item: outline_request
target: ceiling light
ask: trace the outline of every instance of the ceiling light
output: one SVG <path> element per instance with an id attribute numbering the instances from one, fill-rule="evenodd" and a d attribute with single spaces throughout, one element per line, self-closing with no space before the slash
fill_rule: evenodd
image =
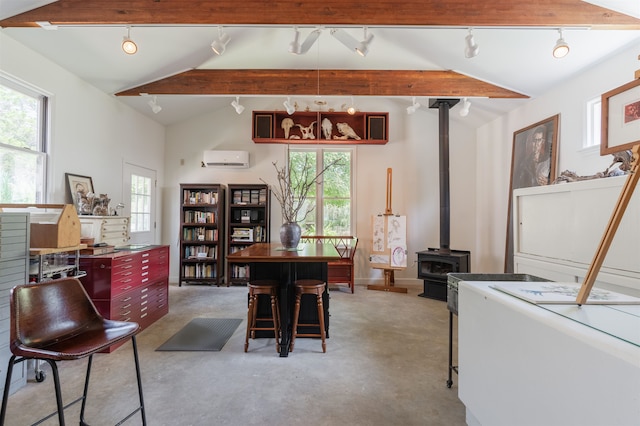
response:
<path id="1" fill-rule="evenodd" d="M 296 54 L 296 55 L 301 53 L 301 47 L 299 41 L 300 33 L 297 26 L 293 28 L 295 32 L 294 36 L 294 40 L 289 44 L 289 50 L 288 48 L 289 53 Z"/>
<path id="2" fill-rule="evenodd" d="M 562 58 L 566 56 L 569 52 L 569 46 L 565 41 L 563 38 L 562 29 L 558 29 L 559 34 L 559 38 L 556 43 L 556 44 L 553 49 L 553 54 L 554 58 Z"/>
<path id="3" fill-rule="evenodd" d="M 415 113 L 421 106 L 421 104 L 417 102 L 416 101 L 416 97 L 413 97 L 412 100 L 412 105 L 408 107 L 407 108 L 407 114 L 411 115 Z"/>
<path id="4" fill-rule="evenodd" d="M 127 36 L 123 37 L 122 45 L 122 50 L 127 54 L 132 55 L 136 53 L 138 49 L 136 44 L 130 37 L 130 28 L 128 25 L 127 30 Z"/>
<path id="5" fill-rule="evenodd" d="M 289 115 L 292 115 L 295 111 L 296 110 L 294 105 L 290 103 L 290 97 L 287 97 L 287 100 L 283 102 L 284 107 L 285 105 L 286 111 Z"/>
<path id="6" fill-rule="evenodd" d="M 211 45 L 212 50 L 218 55 L 222 55 L 224 53 L 226 46 L 231 39 L 229 35 L 223 31 L 222 26 L 218 26 L 218 38 L 213 41 Z"/>
<path id="7" fill-rule="evenodd" d="M 354 115 L 356 112 L 356 108 L 354 104 L 353 97 L 351 97 L 351 101 L 350 105 L 346 108 L 346 112 L 350 115 Z"/>
<path id="8" fill-rule="evenodd" d="M 368 52 L 368 46 L 374 38 L 373 34 L 367 34 L 367 30 L 365 26 L 365 37 L 363 41 L 359 42 L 353 37 L 341 29 L 331 29 L 331 35 L 352 51 L 362 56 L 366 56 Z"/>
<path id="9" fill-rule="evenodd" d="M 468 58 L 472 58 L 478 55 L 479 51 L 479 47 L 476 43 L 474 37 L 472 33 L 472 29 L 468 29 L 468 34 L 465 38 L 466 45 L 465 50 L 465 57 Z"/>
<path id="10" fill-rule="evenodd" d="M 364 27 L 364 37 L 362 41 L 360 42 L 356 48 L 356 52 L 363 57 L 367 55 L 368 51 L 369 44 L 371 43 L 375 35 L 371 34 L 367 34 L 367 27 Z"/>
<path id="11" fill-rule="evenodd" d="M 323 29 L 319 28 L 314 30 L 307 36 L 302 44 L 299 43 L 300 32 L 297 27 L 294 27 L 295 33 L 294 40 L 290 43 L 289 48 L 289 52 L 293 54 L 298 55 L 307 53 L 319 37 Z"/>
<path id="12" fill-rule="evenodd" d="M 154 114 L 158 114 L 162 109 L 162 108 L 157 102 L 157 98 L 155 95 L 148 103 L 148 104 L 151 108 L 151 109 Z"/>
<path id="13" fill-rule="evenodd" d="M 244 112 L 245 107 L 240 104 L 239 101 L 239 96 L 236 96 L 236 99 L 230 104 L 234 107 L 237 114 L 242 114 L 243 110 Z"/>
<path id="14" fill-rule="evenodd" d="M 466 98 L 464 98 L 462 103 L 461 108 L 459 112 L 460 116 L 465 117 L 469 114 L 469 111 L 471 106 L 471 102 Z"/>

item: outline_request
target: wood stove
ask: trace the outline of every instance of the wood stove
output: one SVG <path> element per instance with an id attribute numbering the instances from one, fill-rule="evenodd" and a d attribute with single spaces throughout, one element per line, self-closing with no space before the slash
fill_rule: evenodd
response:
<path id="1" fill-rule="evenodd" d="M 424 251 L 417 252 L 418 258 L 418 278 L 423 279 L 423 293 L 418 296 L 444 301 L 447 301 L 447 291 L 448 273 L 466 273 L 470 271 L 470 252 L 459 250 L 448 250 L 444 252 L 437 248 L 430 248 Z"/>
<path id="2" fill-rule="evenodd" d="M 418 296 L 447 301 L 447 274 L 453 272 L 470 272 L 470 251 L 450 250 L 450 199 L 449 176 L 449 109 L 458 103 L 460 99 L 429 99 L 429 107 L 439 109 L 439 142 L 440 206 L 440 247 L 418 252 L 418 278 L 424 279 L 424 292 Z"/>

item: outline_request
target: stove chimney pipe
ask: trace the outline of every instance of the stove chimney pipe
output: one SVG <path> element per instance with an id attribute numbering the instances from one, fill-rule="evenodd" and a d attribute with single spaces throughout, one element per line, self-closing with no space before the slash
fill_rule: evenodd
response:
<path id="1" fill-rule="evenodd" d="M 450 196 L 449 173 L 449 109 L 458 103 L 460 99 L 429 99 L 429 108 L 439 109 L 439 167 L 440 189 L 440 253 L 450 253 Z"/>

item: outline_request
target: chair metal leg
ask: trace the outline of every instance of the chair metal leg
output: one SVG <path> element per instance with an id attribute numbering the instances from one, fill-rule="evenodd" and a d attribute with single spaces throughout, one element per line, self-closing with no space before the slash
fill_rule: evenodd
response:
<path id="1" fill-rule="evenodd" d="M 142 383 L 141 376 L 139 359 L 136 340 L 134 335 L 132 338 L 132 343 L 134 355 L 138 388 L 141 415 L 143 424 L 143 426 L 146 426 L 146 415 L 143 396 Z"/>
<path id="2" fill-rule="evenodd" d="M 60 426 L 65 426 L 64 413 L 64 409 L 62 397 L 61 390 L 59 375 L 57 365 L 55 361 L 47 359 L 44 360 L 50 365 L 52 370 L 52 374 L 54 379 L 54 385 L 56 397 L 57 410 L 59 422 Z"/>
<path id="3" fill-rule="evenodd" d="M 87 425 L 84 419 L 84 415 L 88 391 L 90 375 L 92 364 L 93 355 L 90 355 L 88 359 L 85 381 L 82 399 L 80 415 L 80 425 L 83 426 Z"/>
<path id="4" fill-rule="evenodd" d="M 3 394 L 2 405 L 0 413 L 0 425 L 5 425 L 5 420 L 7 404 L 9 393 L 14 363 L 16 356 L 12 355 L 9 360 L 7 367 L 7 373 L 5 381 L 5 385 Z"/>

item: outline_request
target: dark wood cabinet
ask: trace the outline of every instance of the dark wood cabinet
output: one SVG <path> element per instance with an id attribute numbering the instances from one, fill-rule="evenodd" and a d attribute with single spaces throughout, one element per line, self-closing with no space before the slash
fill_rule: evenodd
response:
<path id="1" fill-rule="evenodd" d="M 224 283 L 224 249 L 225 245 L 224 230 L 224 223 L 225 187 L 219 184 L 180 184 L 181 193 L 180 226 L 180 248 L 179 287 L 184 283 L 198 283 L 219 285 Z"/>
<path id="2" fill-rule="evenodd" d="M 253 111 L 252 139 L 256 143 L 312 144 L 350 145 L 355 144 L 386 144 L 388 140 L 388 112 L 358 112 L 351 114 L 344 112 L 313 112 L 309 111 L 297 112 L 291 115 L 284 111 Z"/>
<path id="3" fill-rule="evenodd" d="M 270 242 L 270 191 L 267 184 L 228 184 L 227 187 L 229 196 L 227 214 L 227 227 L 228 253 L 233 253 L 258 242 Z M 242 264 L 234 263 L 227 266 L 227 284 L 245 285 L 249 281 L 250 275 L 249 264 Z"/>
<path id="4" fill-rule="evenodd" d="M 143 330 L 169 312 L 168 298 L 169 246 L 151 246 L 146 249 L 135 251 L 129 251 L 125 250 L 107 254 L 92 256 L 80 256 L 80 263 L 81 269 L 86 271 L 86 275 L 80 279 L 99 312 L 106 318 L 114 320 L 137 322 Z M 121 345 L 113 345 L 107 352 L 114 350 Z"/>

